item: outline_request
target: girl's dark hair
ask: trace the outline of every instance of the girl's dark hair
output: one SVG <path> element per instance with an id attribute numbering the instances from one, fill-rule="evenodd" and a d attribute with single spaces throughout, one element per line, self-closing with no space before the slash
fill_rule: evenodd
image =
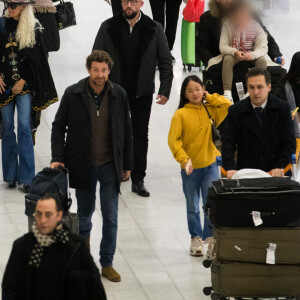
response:
<path id="1" fill-rule="evenodd" d="M 300 84 L 300 52 L 296 52 L 293 56 L 291 63 L 290 68 L 286 76 L 285 77 L 285 81 L 288 81 L 291 85 L 295 85 Z"/>
<path id="2" fill-rule="evenodd" d="M 183 108 L 185 104 L 186 104 L 190 101 L 186 98 L 186 89 L 190 81 L 193 81 L 200 84 L 203 88 L 204 85 L 202 81 L 198 76 L 194 75 L 189 75 L 191 76 L 186 77 L 182 84 L 180 96 L 180 100 L 179 104 L 178 109 Z"/>

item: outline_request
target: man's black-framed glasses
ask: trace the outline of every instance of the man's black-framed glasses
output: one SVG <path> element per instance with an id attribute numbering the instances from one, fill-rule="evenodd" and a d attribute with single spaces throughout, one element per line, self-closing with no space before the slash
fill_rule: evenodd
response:
<path id="1" fill-rule="evenodd" d="M 127 5 L 130 1 L 131 5 L 135 6 L 136 5 L 142 1 L 140 0 L 121 0 L 122 3 Z"/>

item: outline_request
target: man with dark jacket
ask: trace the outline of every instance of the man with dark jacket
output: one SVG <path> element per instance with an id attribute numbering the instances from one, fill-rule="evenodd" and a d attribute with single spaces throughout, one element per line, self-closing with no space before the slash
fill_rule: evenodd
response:
<path id="1" fill-rule="evenodd" d="M 232 106 L 229 109 L 225 131 L 223 135 L 223 144 L 222 149 L 223 165 L 228 174 L 228 178 L 232 178 L 236 171 L 244 168 L 259 169 L 268 172 L 274 177 L 284 177 L 284 169 L 289 163 L 292 155 L 296 150 L 296 141 L 290 108 L 289 104 L 270 94 L 271 86 L 271 77 L 268 71 L 260 68 L 252 68 L 247 75 L 247 83 L 248 91 L 250 96 L 245 100 L 237 102 Z M 235 162 L 235 151 L 237 151 L 237 162 Z"/>
<path id="2" fill-rule="evenodd" d="M 102 267 L 102 275 L 113 281 L 117 282 L 121 280 L 120 275 L 112 268 L 113 258 L 116 247 L 118 220 L 118 204 L 121 179 L 125 180 L 129 178 L 132 167 L 132 133 L 127 95 L 123 88 L 116 84 L 109 81 L 108 77 L 113 65 L 112 59 L 106 52 L 96 50 L 87 58 L 86 66 L 90 76 L 67 88 L 61 102 L 53 123 L 51 140 L 52 148 L 52 160 L 51 167 L 56 168 L 61 165 L 68 167 L 70 174 L 70 186 L 76 189 L 76 195 L 78 207 L 79 225 L 79 232 L 86 240 L 89 245 L 92 222 L 92 216 L 95 210 L 96 188 L 98 180 L 100 184 L 100 201 L 103 220 L 102 239 L 100 246 L 100 263 Z"/>
<path id="3" fill-rule="evenodd" d="M 132 191 L 141 196 L 148 197 L 150 194 L 147 190 L 144 184 L 144 179 L 146 175 L 148 144 L 148 130 L 152 104 L 153 99 L 156 65 L 158 66 L 160 73 L 160 87 L 157 98 L 159 104 L 163 105 L 167 103 L 170 93 L 173 77 L 173 73 L 171 56 L 165 35 L 161 25 L 142 13 L 140 10 L 144 3 L 142 0 L 122 0 L 122 5 L 123 11 L 112 18 L 105 21 L 100 28 L 94 44 L 94 49 L 104 50 L 110 54 L 115 62 L 115 66 L 110 75 L 111 80 L 121 85 L 127 92 L 129 100 L 131 115 L 133 134 L 134 152 L 134 166 L 131 174 L 132 184 Z"/>
<path id="4" fill-rule="evenodd" d="M 37 201 L 35 212 L 35 222 L 32 227 L 32 232 L 26 234 L 14 242 L 13 247 L 4 275 L 2 285 L 2 300 L 25 300 L 29 299 L 58 300 L 68 300 L 85 299 L 106 300 L 105 292 L 100 279 L 99 271 L 85 243 L 84 239 L 77 235 L 70 233 L 67 227 L 61 224 L 61 220 L 63 215 L 61 202 L 56 194 L 46 194 Z"/>
<path id="5" fill-rule="evenodd" d="M 222 20 L 226 14 L 226 10 L 230 5 L 232 1 L 238 1 L 236 0 L 209 0 L 209 10 L 207 11 L 201 16 L 198 35 L 199 51 L 201 61 L 207 66 L 210 59 L 219 55 L 220 54 L 219 45 L 221 33 L 222 25 Z M 263 24 L 259 17 L 256 17 L 256 19 L 264 29 L 268 36 L 268 54 L 272 61 L 276 61 L 277 56 L 282 58 L 282 65 L 284 65 L 284 60 L 280 51 L 279 47 L 274 39 Z"/>

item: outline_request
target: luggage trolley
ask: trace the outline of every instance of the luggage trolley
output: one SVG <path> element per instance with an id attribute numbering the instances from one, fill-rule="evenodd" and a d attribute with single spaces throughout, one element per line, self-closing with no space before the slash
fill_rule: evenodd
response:
<path id="1" fill-rule="evenodd" d="M 284 300 L 300 300 L 300 255 L 292 255 L 286 248 L 300 249 L 300 223 L 296 222 L 297 225 L 293 225 L 277 227 L 272 228 L 266 220 L 263 227 L 252 227 L 241 225 L 241 229 L 231 225 L 233 227 L 225 227 L 215 223 L 214 237 L 217 242 L 210 259 L 206 259 L 202 262 L 205 268 L 211 267 L 212 281 L 212 287 L 205 287 L 202 292 L 207 296 L 211 296 L 211 300 L 227 300 L 231 299 L 242 300 Z M 285 174 L 291 170 L 293 172 L 291 177 L 294 181 L 290 184 L 287 178 L 278 179 L 278 182 L 282 182 L 289 185 L 286 191 L 288 197 L 293 197 L 300 202 L 300 185 L 296 182 L 296 155 L 292 155 L 291 162 L 285 169 Z M 236 199 L 239 201 L 239 197 L 245 197 L 245 193 L 241 196 L 239 195 L 247 185 L 243 180 L 233 180 L 236 184 L 237 189 L 230 188 L 230 182 L 225 180 L 219 181 L 219 187 L 222 186 L 227 194 L 227 200 L 231 201 L 230 193 L 235 194 Z M 228 174 L 222 167 L 222 157 L 217 157 L 218 174 L 220 179 Z M 263 200 L 268 197 L 271 199 L 276 191 L 269 190 L 269 196 L 263 196 L 263 188 L 258 187 L 257 192 Z M 212 189 L 218 195 L 218 188 L 215 184 Z M 256 198 L 250 194 L 249 201 Z M 244 284 L 243 288 L 239 288 L 239 284 Z M 278 192 L 285 196 L 286 192 Z M 256 283 L 258 286 L 254 288 L 255 292 L 252 290 Z M 252 193 L 255 194 L 256 185 Z M 249 285 L 249 295 L 244 291 L 248 291 Z M 234 247 L 236 251 L 231 251 Z M 271 276 L 272 280 L 268 280 Z"/>

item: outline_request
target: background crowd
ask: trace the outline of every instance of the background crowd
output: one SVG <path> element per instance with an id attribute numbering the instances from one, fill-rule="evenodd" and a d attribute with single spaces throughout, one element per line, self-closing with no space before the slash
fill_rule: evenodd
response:
<path id="1" fill-rule="evenodd" d="M 287 80 L 290 84 L 292 87 L 289 91 L 290 93 L 292 88 L 292 90 L 294 95 L 297 93 L 297 88 L 294 87 L 297 86 L 297 79 L 293 79 L 293 76 L 296 76 L 295 72 L 293 72 L 293 68 L 292 68 L 290 73 L 290 77 L 287 78 Z M 109 47 L 107 49 L 106 47 L 108 46 L 105 45 L 101 47 L 99 44 L 97 48 L 97 43 L 95 43 L 94 47 L 95 49 L 99 48 L 108 51 Z M 159 95 L 162 96 L 169 97 L 168 93 L 170 92 L 166 91 L 164 92 L 159 92 Z M 135 80 L 131 81 L 129 81 L 129 94 L 130 96 L 130 89 L 139 88 L 135 86 L 136 87 L 130 86 L 131 82 L 135 82 Z M 134 112 L 132 109 L 133 106 L 135 109 L 135 106 L 130 103 L 131 105 L 131 114 L 133 118 Z M 148 191 L 142 186 L 140 193 L 144 193 Z M 164 69 L 159 67 L 161 66 L 158 64 L 160 73 L 163 73 Z M 162 84 L 164 81 L 163 81 L 165 78 L 165 82 L 167 82 L 167 76 L 164 78 L 162 78 L 161 76 L 161 80 Z M 166 64 L 166 61 L 165 60 L 165 65 L 170 65 L 171 60 L 172 58 L 170 56 L 170 62 L 169 62 Z M 207 100 L 210 105 L 210 100 L 208 96 L 207 99 Z M 201 85 L 202 88 L 203 86 L 204 85 L 200 82 L 197 83 Z M 297 55 L 295 58 L 295 63 L 297 63 Z M 158 100 L 163 100 L 164 102 L 164 99 L 160 99 L 163 97 L 159 97 Z M 144 91 L 148 89 L 144 88 L 140 90 L 142 90 Z M 134 184 L 135 184 L 133 179 L 133 191 L 134 189 Z M 133 65 L 136 63 L 134 62 L 136 61 L 132 60 Z M 140 128 L 139 124 L 137 124 L 137 128 Z M 129 7 L 131 4 L 131 2 L 129 2 L 127 4 L 129 3 Z M 164 74 L 167 74 L 167 70 L 165 68 L 166 73 Z M 266 78 L 266 82 L 268 85 L 268 82 Z M 148 127 L 148 123 L 147 122 L 146 127 Z M 150 113 L 148 112 L 149 117 L 150 117 Z M 133 133 L 133 138 L 135 138 L 134 134 Z M 107 37 L 107 34 L 105 34 L 105 37 Z M 225 101 L 224 103 L 228 100 L 223 100 Z M 126 87 L 128 86 L 125 86 L 126 90 L 127 89 Z M 230 104 L 228 101 L 228 105 Z M 145 121 L 144 117 L 143 120 L 144 121 Z M 112 52 L 111 55 L 113 56 Z M 140 113 L 139 109 L 138 112 Z M 156 66 L 152 67 L 155 68 L 155 67 Z M 130 74 L 131 76 L 133 75 L 131 74 Z M 138 20 L 141 21 L 143 20 Z M 139 56 L 134 56 L 137 57 Z M 129 59 L 130 61 L 130 56 Z M 165 103 L 160 103 L 163 104 Z M 149 123 L 149 118 L 148 121 Z M 295 93 L 294 91 L 295 89 Z"/>

